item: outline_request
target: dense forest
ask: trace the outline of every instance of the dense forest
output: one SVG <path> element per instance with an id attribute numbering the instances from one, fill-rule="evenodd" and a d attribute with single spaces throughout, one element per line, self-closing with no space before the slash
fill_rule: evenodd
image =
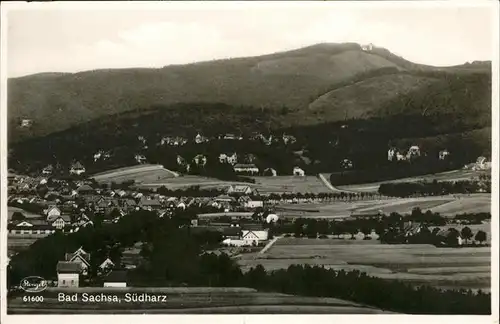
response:
<path id="1" fill-rule="evenodd" d="M 465 164 L 475 160 L 478 156 L 491 154 L 488 141 L 483 142 L 466 136 L 470 127 L 450 115 L 414 116 L 397 116 L 364 120 L 350 120 L 313 126 L 279 128 L 279 117 L 267 110 L 241 109 L 221 104 L 185 104 L 151 109 L 148 114 L 136 115 L 132 112 L 95 121 L 58 133 L 21 142 L 12 146 L 9 155 L 9 168 L 24 172 L 38 172 L 48 164 L 59 166 L 66 173 L 71 162 L 77 160 L 83 163 L 89 174 L 113 168 L 138 164 L 134 158 L 136 154 L 143 154 L 149 163 L 159 163 L 170 169 L 182 171 L 177 162 L 177 155 L 193 165 L 190 173 L 211 175 L 228 179 L 235 179 L 231 166 L 220 164 L 218 158 L 221 153 L 237 153 L 239 163 L 254 162 L 263 171 L 267 168 L 273 168 L 281 175 L 291 174 L 294 166 L 301 166 L 309 175 L 321 172 L 333 172 L 332 183 L 339 184 L 380 180 L 443 171 L 461 167 Z M 393 146 L 404 152 L 411 145 L 421 145 L 422 157 L 411 162 L 388 162 L 387 150 Z M 159 145 L 164 136 L 182 136 L 189 141 L 183 146 Z M 191 161 L 199 154 L 207 156 L 207 164 L 202 168 L 197 168 Z M 111 159 L 94 161 L 93 155 L 100 150 L 111 152 Z M 193 143 L 193 137 L 199 133 L 213 140 L 199 144 Z M 272 134 L 273 141 L 269 146 L 251 136 L 257 133 L 268 139 Z M 226 140 L 217 138 L 227 133 L 241 135 L 242 140 Z M 445 161 L 438 160 L 438 152 L 444 148 L 452 153 Z M 296 142 L 286 144 L 281 140 L 283 133 L 296 137 Z M 353 163 L 348 169 L 341 162 L 347 159 Z M 439 140 L 434 143 L 428 139 L 439 136 Z"/>

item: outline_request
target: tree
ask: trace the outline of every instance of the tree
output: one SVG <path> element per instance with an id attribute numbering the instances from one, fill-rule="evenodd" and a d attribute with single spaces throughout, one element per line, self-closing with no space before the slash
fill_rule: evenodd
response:
<path id="1" fill-rule="evenodd" d="M 465 239 L 467 245 L 469 238 L 470 240 L 473 236 L 472 230 L 468 227 L 466 225 L 461 231 L 461 235 L 463 239 Z"/>
<path id="2" fill-rule="evenodd" d="M 486 232 L 485 232 L 481 230 L 480 230 L 476 233 L 475 240 L 480 242 L 482 244 L 487 240 L 487 236 Z"/>
<path id="3" fill-rule="evenodd" d="M 364 239 L 366 240 L 370 239 L 369 236 L 370 235 L 372 230 L 371 228 L 367 226 L 363 226 L 361 230 L 364 235 Z"/>
<path id="4" fill-rule="evenodd" d="M 26 219 L 26 217 L 20 212 L 14 212 L 11 219 L 13 221 L 22 221 Z"/>

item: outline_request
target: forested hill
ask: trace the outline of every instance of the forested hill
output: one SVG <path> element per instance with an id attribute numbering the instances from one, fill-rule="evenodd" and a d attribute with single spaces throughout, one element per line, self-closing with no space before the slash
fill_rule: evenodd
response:
<path id="1" fill-rule="evenodd" d="M 296 50 L 261 56 L 204 62 L 185 65 L 173 65 L 155 69 L 100 70 L 77 73 L 45 73 L 8 80 L 9 141 L 14 142 L 67 129 L 109 115 L 118 115 L 131 110 L 136 118 L 155 107 L 187 107 L 179 104 L 202 103 L 207 104 L 222 103 L 238 109 L 253 110 L 249 115 L 270 116 L 282 127 L 320 124 L 348 119 L 364 119 L 397 115 L 423 115 L 450 114 L 465 121 L 471 115 L 473 123 L 480 122 L 479 128 L 490 125 L 491 63 L 479 62 L 446 68 L 431 67 L 412 63 L 382 48 L 363 50 L 359 44 L 343 44 L 320 44 Z M 214 116 L 223 125 L 240 124 L 228 115 Z M 21 119 L 30 119 L 34 123 L 29 127 L 20 127 Z M 204 122 L 200 111 L 192 110 L 189 112 L 200 115 L 197 121 Z M 192 127 L 204 127 L 201 123 Z"/>

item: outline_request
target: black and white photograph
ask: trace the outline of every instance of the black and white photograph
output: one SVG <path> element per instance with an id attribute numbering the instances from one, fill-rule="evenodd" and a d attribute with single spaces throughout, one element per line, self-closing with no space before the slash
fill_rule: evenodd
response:
<path id="1" fill-rule="evenodd" d="M 8 323 L 23 315 L 272 315 L 481 315 L 476 323 L 498 323 L 498 1 L 409 1 L 283 1 L 107 2 L 22 2 L 2 3 L 1 226 L 2 315 Z"/>

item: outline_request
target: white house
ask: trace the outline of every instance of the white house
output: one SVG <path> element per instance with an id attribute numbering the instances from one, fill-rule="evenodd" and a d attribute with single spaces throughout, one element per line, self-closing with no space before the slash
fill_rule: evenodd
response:
<path id="1" fill-rule="evenodd" d="M 61 216 L 61 211 L 58 207 L 54 206 L 51 206 L 47 211 L 47 219 L 48 221 L 52 221 L 56 219 L 60 216 Z"/>
<path id="2" fill-rule="evenodd" d="M 71 221 L 69 216 L 67 215 L 63 215 L 65 216 L 60 216 L 55 219 L 52 223 L 52 226 L 58 229 L 63 229 L 67 226 L 71 224 Z"/>
<path id="3" fill-rule="evenodd" d="M 116 265 L 108 258 L 105 259 L 99 266 L 100 270 L 103 271 L 114 267 Z"/>
<path id="4" fill-rule="evenodd" d="M 411 159 L 417 157 L 419 157 L 421 153 L 420 152 L 420 148 L 417 146 L 415 145 L 410 147 L 407 153 L 407 159 Z"/>
<path id="5" fill-rule="evenodd" d="M 249 200 L 245 202 L 244 202 L 243 206 L 246 208 L 254 208 L 263 207 L 263 201 L 261 200 Z"/>
<path id="6" fill-rule="evenodd" d="M 207 142 L 208 140 L 207 138 L 198 133 L 195 137 L 194 141 L 195 141 L 196 144 L 200 144 L 204 142 Z"/>
<path id="7" fill-rule="evenodd" d="M 439 160 L 443 160 L 447 158 L 450 154 L 448 150 L 444 149 L 446 150 L 441 150 L 439 153 Z"/>
<path id="8" fill-rule="evenodd" d="M 46 166 L 42 171 L 42 174 L 45 175 L 51 175 L 53 171 L 53 166 L 51 165 Z"/>
<path id="9" fill-rule="evenodd" d="M 305 176 L 305 171 L 299 167 L 298 168 L 297 166 L 293 168 L 293 175 L 298 176 Z"/>
<path id="10" fill-rule="evenodd" d="M 79 264 L 80 268 L 80 272 L 84 275 L 88 275 L 88 270 L 90 266 L 90 254 L 85 251 L 84 251 L 82 247 L 81 246 L 78 250 L 73 253 L 66 253 L 65 256 L 65 261 Z"/>
<path id="11" fill-rule="evenodd" d="M 56 268 L 57 272 L 58 282 L 58 287 L 65 288 L 74 288 L 79 287 L 79 278 L 81 270 L 80 264 L 75 262 L 67 261 L 59 261 Z"/>
<path id="12" fill-rule="evenodd" d="M 86 170 L 84 166 L 79 162 L 75 162 L 71 167 L 70 170 L 70 174 L 79 175 L 80 175 L 86 172 Z"/>
<path id="13" fill-rule="evenodd" d="M 371 43 L 365 45 L 361 45 L 361 49 L 364 51 L 372 51 L 374 49 L 374 45 Z"/>
<path id="14" fill-rule="evenodd" d="M 199 154 L 193 158 L 194 163 L 199 166 L 205 166 L 207 162 L 207 160 L 206 156 Z"/>
<path id="15" fill-rule="evenodd" d="M 259 241 L 267 240 L 268 238 L 268 230 L 242 230 L 242 235 L 241 239 L 244 241 L 248 242 L 250 244 L 258 244 Z"/>
<path id="16" fill-rule="evenodd" d="M 136 163 L 140 163 L 141 164 L 146 162 L 146 158 L 145 156 L 140 154 L 136 154 L 135 156 L 135 160 L 138 162 Z"/>

